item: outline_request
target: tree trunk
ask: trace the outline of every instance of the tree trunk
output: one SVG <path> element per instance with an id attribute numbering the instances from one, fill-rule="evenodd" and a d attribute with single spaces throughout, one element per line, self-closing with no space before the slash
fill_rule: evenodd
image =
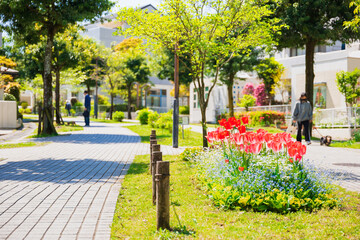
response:
<path id="1" fill-rule="evenodd" d="M 131 84 L 127 86 L 128 90 L 128 119 L 131 119 Z"/>
<path id="2" fill-rule="evenodd" d="M 90 84 L 87 84 L 87 90 L 89 95 L 90 95 L 91 87 L 90 89 Z"/>
<path id="3" fill-rule="evenodd" d="M 202 121 L 203 137 L 203 146 L 204 148 L 208 147 L 208 142 L 206 137 L 207 135 L 206 117 L 206 108 L 202 106 L 200 106 L 201 108 Z"/>
<path id="4" fill-rule="evenodd" d="M 113 107 L 114 103 L 113 105 L 114 101 L 114 95 L 112 94 L 110 94 L 111 100 L 111 105 L 109 115 L 110 120 L 112 120 L 113 111 L 114 105 Z"/>
<path id="5" fill-rule="evenodd" d="M 54 34 L 54 30 L 50 28 L 51 29 L 48 29 L 47 41 L 45 50 L 44 63 L 44 76 L 43 74 L 44 88 L 44 104 L 43 125 L 42 134 L 57 134 L 57 133 L 53 124 L 53 105 L 52 100 L 53 102 L 52 89 L 52 53 Z"/>
<path id="6" fill-rule="evenodd" d="M 228 86 L 227 84 L 228 95 L 229 107 L 229 111 L 230 117 L 234 117 L 234 111 L 233 96 L 233 92 L 232 87 L 233 89 L 233 84 L 229 84 Z"/>
<path id="7" fill-rule="evenodd" d="M 137 85 L 137 96 L 136 103 L 137 109 L 139 109 L 140 103 L 140 91 L 139 93 L 140 90 L 138 82 L 136 85 Z"/>
<path id="8" fill-rule="evenodd" d="M 305 90 L 307 94 L 308 98 L 309 101 L 312 107 L 314 106 L 313 103 L 313 98 L 314 80 L 315 76 L 314 71 L 314 59 L 315 51 L 316 41 L 310 38 L 307 40 L 306 47 L 306 81 Z M 312 137 L 312 122 L 310 125 L 310 134 Z"/>
<path id="9" fill-rule="evenodd" d="M 60 114 L 61 116 L 60 107 L 60 70 L 58 69 L 57 68 L 55 72 L 56 74 L 56 80 L 55 95 L 55 99 L 56 113 L 56 123 L 59 124 L 60 124 Z"/>

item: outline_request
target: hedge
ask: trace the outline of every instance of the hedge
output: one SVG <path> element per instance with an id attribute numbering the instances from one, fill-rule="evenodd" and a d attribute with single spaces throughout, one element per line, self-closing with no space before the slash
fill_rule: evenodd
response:
<path id="1" fill-rule="evenodd" d="M 268 110 L 270 111 L 260 111 L 244 112 L 240 112 L 234 113 L 235 118 L 240 118 L 246 116 L 250 117 L 249 118 L 249 125 L 252 126 L 267 126 L 272 125 L 277 123 L 275 122 L 280 122 L 281 124 L 285 124 L 285 113 L 274 111 Z M 226 118 L 229 118 L 229 115 L 227 114 Z"/>

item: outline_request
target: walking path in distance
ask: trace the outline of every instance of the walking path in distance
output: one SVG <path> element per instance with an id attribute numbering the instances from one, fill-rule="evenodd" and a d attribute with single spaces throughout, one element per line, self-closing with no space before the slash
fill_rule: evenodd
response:
<path id="1" fill-rule="evenodd" d="M 140 137 L 131 131 L 116 124 L 92 123 L 92 126 L 80 132 L 75 132 L 70 135 L 39 139 L 30 141 L 37 141 L 52 142 L 47 146 L 10 149 L 0 149 L 0 167 L 0 239 L 109 239 L 111 226 L 116 203 L 121 185 L 121 181 L 124 177 L 135 155 L 149 154 L 149 145 L 140 143 Z M 161 146 L 164 155 L 169 154 L 177 154 L 182 151 L 168 146 Z"/>

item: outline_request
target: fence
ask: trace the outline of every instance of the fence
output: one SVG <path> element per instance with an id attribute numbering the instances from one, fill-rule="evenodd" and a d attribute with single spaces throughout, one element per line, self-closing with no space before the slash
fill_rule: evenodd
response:
<path id="1" fill-rule="evenodd" d="M 360 107 L 348 107 L 346 108 L 342 108 L 322 109 L 318 109 L 314 110 L 314 115 L 313 119 L 316 126 L 320 128 L 338 128 L 358 126 L 360 125 Z"/>
<path id="2" fill-rule="evenodd" d="M 270 111 L 268 110 L 275 111 L 285 113 L 285 115 L 291 115 L 291 105 L 267 105 L 265 106 L 260 106 L 248 107 L 249 111 Z M 234 108 L 234 112 L 242 112 L 246 111 L 246 109 L 242 107 L 237 107 L 239 108 Z"/>

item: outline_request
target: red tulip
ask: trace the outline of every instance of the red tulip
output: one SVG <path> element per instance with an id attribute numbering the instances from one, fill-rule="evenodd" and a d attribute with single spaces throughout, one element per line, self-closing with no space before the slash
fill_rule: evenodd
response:
<path id="1" fill-rule="evenodd" d="M 241 167 L 237 168 L 240 170 L 238 171 L 242 171 L 240 172 L 244 171 L 244 167 L 239 166 Z"/>
<path id="2" fill-rule="evenodd" d="M 245 133 L 246 131 L 246 127 L 242 125 L 237 127 L 239 131 L 239 133 Z"/>
<path id="3" fill-rule="evenodd" d="M 293 162 L 293 161 L 290 157 L 289 160 L 292 164 Z"/>
<path id="4" fill-rule="evenodd" d="M 242 116 L 241 120 L 244 125 L 247 125 L 249 122 L 249 117 L 247 116 L 243 117 Z"/>
<path id="5" fill-rule="evenodd" d="M 225 163 L 229 163 L 229 160 L 227 159 L 225 159 Z"/>
<path id="6" fill-rule="evenodd" d="M 262 148 L 262 143 L 256 143 L 251 145 L 250 144 L 251 152 L 254 154 L 259 154 Z"/>

